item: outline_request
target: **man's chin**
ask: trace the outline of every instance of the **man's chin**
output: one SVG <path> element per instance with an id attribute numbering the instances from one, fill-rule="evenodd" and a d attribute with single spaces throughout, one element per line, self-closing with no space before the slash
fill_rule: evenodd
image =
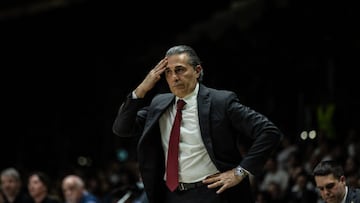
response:
<path id="1" fill-rule="evenodd" d="M 175 93 L 176 96 L 180 98 L 184 98 L 184 95 L 180 93 L 176 92 L 178 93 Z"/>
<path id="2" fill-rule="evenodd" d="M 176 87 L 175 89 L 174 87 L 172 91 L 176 96 L 181 97 L 186 96 L 185 89 L 184 88 Z"/>
<path id="3" fill-rule="evenodd" d="M 334 197 L 328 197 L 330 198 L 326 198 L 325 201 L 327 203 L 336 203 L 336 202 Z"/>

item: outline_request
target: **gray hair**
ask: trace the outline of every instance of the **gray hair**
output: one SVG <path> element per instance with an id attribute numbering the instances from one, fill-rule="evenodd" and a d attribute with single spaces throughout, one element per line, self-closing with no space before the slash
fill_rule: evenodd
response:
<path id="1" fill-rule="evenodd" d="M 192 47 L 185 45 L 178 45 L 172 47 L 167 51 L 165 56 L 169 56 L 174 55 L 185 53 L 187 54 L 189 58 L 188 62 L 195 70 L 196 66 L 201 65 L 201 61 L 194 49 Z M 198 80 L 200 83 L 203 79 L 203 74 L 204 76 L 203 70 L 202 68 Z"/>
<path id="2" fill-rule="evenodd" d="M 79 188 L 85 188 L 85 184 L 83 180 L 80 176 L 72 174 L 69 175 L 68 175 L 64 178 L 63 179 L 63 184 L 66 183 L 70 183 L 74 185 Z"/>
<path id="3" fill-rule="evenodd" d="M 18 181 L 21 181 L 21 178 L 19 172 L 14 168 L 8 168 L 4 169 L 1 173 L 1 177 L 7 176 L 8 177 L 12 177 Z"/>

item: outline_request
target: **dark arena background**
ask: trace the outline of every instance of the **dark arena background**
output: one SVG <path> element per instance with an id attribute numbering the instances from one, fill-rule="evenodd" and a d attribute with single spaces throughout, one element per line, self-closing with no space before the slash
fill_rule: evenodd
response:
<path id="1" fill-rule="evenodd" d="M 169 47 L 178 44 L 189 44 L 195 49 L 203 62 L 205 85 L 235 91 L 243 103 L 266 115 L 277 124 L 293 144 L 299 147 L 313 146 L 298 157 L 304 165 L 324 141 L 331 147 L 341 146 L 344 163 L 349 150 L 348 146 L 352 143 L 358 146 L 360 108 L 358 71 L 360 64 L 359 6 L 357 1 L 263 0 L 183 1 L 156 1 L 62 0 L 0 0 L 1 95 L 2 101 L 0 151 L 1 156 L 0 169 L 11 167 L 19 169 L 24 177 L 32 170 L 43 170 L 56 181 L 69 171 L 79 170 L 90 176 L 106 169 L 114 162 L 122 164 L 136 160 L 136 140 L 119 138 L 113 134 L 111 128 L 118 109 L 125 96 L 137 86 L 153 66 L 162 58 Z M 159 86 L 159 91 L 166 91 L 165 83 Z"/>

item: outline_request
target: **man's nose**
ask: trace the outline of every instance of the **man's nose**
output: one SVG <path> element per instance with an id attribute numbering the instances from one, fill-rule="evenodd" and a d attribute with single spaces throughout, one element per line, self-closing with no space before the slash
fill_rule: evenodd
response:
<path id="1" fill-rule="evenodd" d="M 178 79 L 178 74 L 176 72 L 172 71 L 168 73 L 168 76 L 172 79 Z"/>
<path id="2" fill-rule="evenodd" d="M 323 193 L 326 195 L 330 194 L 330 190 L 325 188 L 324 187 Z"/>

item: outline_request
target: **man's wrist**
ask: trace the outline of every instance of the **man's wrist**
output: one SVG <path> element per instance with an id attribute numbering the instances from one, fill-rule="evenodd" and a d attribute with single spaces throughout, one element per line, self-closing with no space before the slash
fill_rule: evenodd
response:
<path id="1" fill-rule="evenodd" d="M 136 98 L 144 98 L 147 92 L 147 90 L 141 87 L 143 86 L 141 84 L 133 91 L 136 96 Z"/>
<path id="2" fill-rule="evenodd" d="M 248 173 L 244 168 L 243 169 L 240 165 L 236 167 L 234 173 L 235 176 L 244 178 L 249 175 L 248 174 Z"/>

